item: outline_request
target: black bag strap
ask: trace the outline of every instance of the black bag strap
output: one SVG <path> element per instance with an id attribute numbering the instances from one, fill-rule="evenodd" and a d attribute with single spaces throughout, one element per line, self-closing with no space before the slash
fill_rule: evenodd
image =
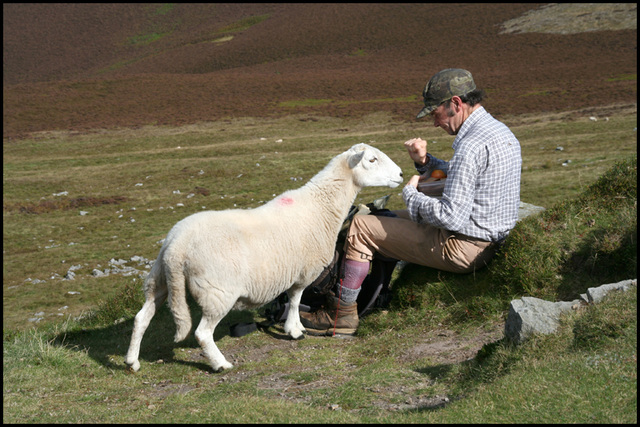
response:
<path id="1" fill-rule="evenodd" d="M 329 265 L 325 267 L 319 276 L 308 286 L 314 293 L 321 294 L 325 294 L 329 292 L 338 279 L 338 272 L 340 265 L 339 261 L 340 259 L 340 253 L 336 249 L 333 258 Z"/>

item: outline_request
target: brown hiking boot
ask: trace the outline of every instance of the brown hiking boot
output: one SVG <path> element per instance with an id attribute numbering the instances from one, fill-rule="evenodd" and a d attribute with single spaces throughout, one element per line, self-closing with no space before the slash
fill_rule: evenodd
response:
<path id="1" fill-rule="evenodd" d="M 359 320 L 357 310 L 357 302 L 347 303 L 332 295 L 328 295 L 326 305 L 314 312 L 300 312 L 301 321 L 306 330 L 310 335 L 325 336 L 332 336 L 335 330 L 335 335 L 354 335 L 359 324 Z M 337 323 L 336 320 L 336 310 L 337 312 Z"/>

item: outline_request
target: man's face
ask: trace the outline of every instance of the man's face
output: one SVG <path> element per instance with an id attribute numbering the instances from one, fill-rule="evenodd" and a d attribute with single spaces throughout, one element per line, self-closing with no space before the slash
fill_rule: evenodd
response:
<path id="1" fill-rule="evenodd" d="M 462 110 L 459 103 L 454 98 L 448 102 L 441 103 L 435 110 L 433 110 L 430 114 L 434 121 L 434 127 L 440 127 L 451 135 L 456 135 L 463 123 L 462 116 Z"/>

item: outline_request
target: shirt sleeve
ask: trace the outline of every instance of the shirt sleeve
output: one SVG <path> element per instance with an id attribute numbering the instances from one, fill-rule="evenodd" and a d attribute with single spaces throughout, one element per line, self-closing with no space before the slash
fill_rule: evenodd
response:
<path id="1" fill-rule="evenodd" d="M 403 190 L 403 198 L 412 221 L 428 223 L 437 227 L 453 231 L 457 231 L 461 229 L 468 223 L 473 205 L 475 181 L 477 174 L 475 168 L 476 162 L 469 162 L 455 156 L 448 165 L 451 169 L 452 175 L 446 182 L 442 197 L 439 199 L 425 195 L 412 186 L 406 186 Z"/>
<path id="2" fill-rule="evenodd" d="M 425 165 L 419 165 L 416 163 L 414 163 L 415 166 L 420 175 L 424 175 L 426 174 L 430 175 L 434 170 L 438 169 L 442 170 L 446 173 L 448 173 L 448 162 L 435 157 L 428 153 L 427 152 L 427 156 L 429 160 Z"/>
<path id="3" fill-rule="evenodd" d="M 422 222 L 422 218 L 420 214 L 420 208 L 421 204 L 426 203 L 429 197 L 424 194 L 420 192 L 414 187 L 410 185 L 406 185 L 403 189 L 403 199 L 407 207 L 407 210 L 411 219 L 415 222 L 420 223 Z"/>

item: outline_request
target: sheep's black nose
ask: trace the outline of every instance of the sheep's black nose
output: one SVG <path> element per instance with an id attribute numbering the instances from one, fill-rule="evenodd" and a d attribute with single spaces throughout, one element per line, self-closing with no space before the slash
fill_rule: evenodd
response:
<path id="1" fill-rule="evenodd" d="M 403 172 L 400 172 L 400 176 L 403 177 Z"/>

